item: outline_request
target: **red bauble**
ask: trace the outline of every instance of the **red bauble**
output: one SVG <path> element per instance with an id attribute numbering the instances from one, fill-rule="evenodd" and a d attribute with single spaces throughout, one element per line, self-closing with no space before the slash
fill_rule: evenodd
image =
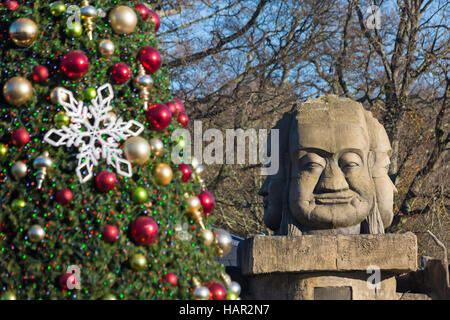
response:
<path id="1" fill-rule="evenodd" d="M 134 220 L 131 225 L 130 228 L 131 237 L 134 242 L 139 245 L 148 246 L 152 244 L 156 240 L 158 233 L 158 226 L 154 220 L 146 216 L 141 216 Z"/>
<path id="2" fill-rule="evenodd" d="M 111 69 L 111 75 L 114 82 L 118 84 L 122 84 L 126 82 L 130 79 L 131 75 L 131 71 L 126 63 L 121 62 L 114 65 Z"/>
<path id="3" fill-rule="evenodd" d="M 178 282 L 177 276 L 173 273 L 171 272 L 169 272 L 163 276 L 163 278 L 164 280 L 169 282 L 170 285 L 174 287 L 177 286 Z"/>
<path id="4" fill-rule="evenodd" d="M 199 199 L 201 203 L 203 210 L 204 213 L 207 214 L 211 213 L 214 207 L 215 203 L 214 196 L 213 198 L 212 194 L 205 190 L 202 190 L 198 196 Z"/>
<path id="5" fill-rule="evenodd" d="M 21 147 L 25 145 L 29 142 L 30 138 L 30 136 L 26 129 L 20 128 L 19 128 L 15 130 L 12 135 L 11 140 L 14 145 L 18 147 Z"/>
<path id="6" fill-rule="evenodd" d="M 56 201 L 61 204 L 64 205 L 69 205 L 73 199 L 73 194 L 69 189 L 65 188 L 64 188 L 56 192 Z"/>
<path id="7" fill-rule="evenodd" d="M 172 114 L 172 116 L 173 116 L 177 115 L 177 111 L 176 106 L 174 102 L 169 102 L 165 104 L 167 105 L 167 106 L 170 110 Z"/>
<path id="8" fill-rule="evenodd" d="M 177 166 L 179 167 L 178 168 L 182 173 L 181 181 L 186 182 L 191 178 L 192 172 L 192 171 L 189 165 L 185 164 L 181 164 Z"/>
<path id="9" fill-rule="evenodd" d="M 79 78 L 87 72 L 89 65 L 89 61 L 87 57 L 83 52 L 79 51 L 72 51 L 63 56 L 61 63 L 62 70 L 66 76 L 72 79 L 76 79 Z"/>
<path id="10" fill-rule="evenodd" d="M 17 9 L 19 7 L 19 3 L 16 1 L 4 1 L 3 4 L 3 6 L 9 10 L 13 11 Z"/>
<path id="11" fill-rule="evenodd" d="M 116 186 L 117 180 L 116 175 L 113 173 L 106 170 L 104 170 L 97 175 L 96 180 L 97 188 L 102 192 L 107 192 L 111 190 Z"/>
<path id="12" fill-rule="evenodd" d="M 185 110 L 183 102 L 179 99 L 175 97 L 174 96 L 174 101 L 176 109 L 178 113 L 184 112 Z"/>
<path id="13" fill-rule="evenodd" d="M 103 240 L 108 243 L 112 243 L 117 241 L 118 233 L 119 232 L 117 227 L 113 225 L 108 224 L 106 224 L 103 230 L 102 237 Z"/>
<path id="14" fill-rule="evenodd" d="M 161 131 L 168 127 L 170 125 L 172 117 L 170 110 L 165 104 L 160 103 L 155 105 L 154 105 L 149 108 L 146 113 L 146 117 L 150 127 L 152 130 Z"/>
<path id="15" fill-rule="evenodd" d="M 226 300 L 227 295 L 227 291 L 225 287 L 222 283 L 214 281 L 208 284 L 208 286 L 207 286 L 210 291 L 211 295 L 211 300 Z"/>
<path id="16" fill-rule="evenodd" d="M 160 24 L 160 18 L 156 12 L 152 10 L 148 9 L 149 13 L 151 16 L 151 22 L 155 24 L 155 25 L 154 29 L 155 33 L 159 30 Z"/>
<path id="17" fill-rule="evenodd" d="M 188 116 L 183 112 L 178 113 L 177 122 L 179 122 L 183 128 L 186 128 L 188 124 L 189 120 Z"/>
<path id="18" fill-rule="evenodd" d="M 76 277 L 74 273 L 65 273 L 61 275 L 59 279 L 59 283 L 62 289 L 68 289 L 67 283 L 72 283 L 75 287 L 76 281 Z"/>
<path id="19" fill-rule="evenodd" d="M 137 4 L 136 3 L 135 8 L 139 13 L 144 21 L 146 21 L 148 19 L 150 12 L 149 14 L 149 9 L 143 4 Z"/>
<path id="20" fill-rule="evenodd" d="M 39 83 L 47 82 L 48 81 L 49 73 L 48 69 L 44 66 L 42 65 L 38 65 L 33 68 L 33 74 L 32 76 L 33 80 Z"/>
<path id="21" fill-rule="evenodd" d="M 162 60 L 161 57 L 160 53 L 155 48 L 149 46 L 142 48 L 139 52 L 137 58 L 142 64 L 146 71 L 150 73 L 154 73 L 160 68 Z"/>

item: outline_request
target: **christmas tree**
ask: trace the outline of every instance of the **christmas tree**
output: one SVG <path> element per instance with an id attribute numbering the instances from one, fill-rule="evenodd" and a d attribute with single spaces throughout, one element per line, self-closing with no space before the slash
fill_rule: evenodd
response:
<path id="1" fill-rule="evenodd" d="M 214 198 L 204 188 L 201 176 L 202 167 L 195 164 L 173 164 L 170 151 L 181 141 L 171 141 L 171 132 L 180 127 L 186 127 L 188 120 L 182 101 L 171 95 L 167 68 L 161 67 L 162 56 L 156 36 L 160 23 L 159 15 L 147 5 L 123 1 L 75 1 L 53 3 L 23 0 L 19 1 L 4 1 L 1 7 L 0 72 L 3 91 L 0 102 L 0 297 L 5 299 L 235 299 L 239 293 L 239 286 L 230 280 L 222 265 L 214 261 L 215 257 L 225 254 L 231 249 L 231 239 L 228 233 L 212 230 Z"/>

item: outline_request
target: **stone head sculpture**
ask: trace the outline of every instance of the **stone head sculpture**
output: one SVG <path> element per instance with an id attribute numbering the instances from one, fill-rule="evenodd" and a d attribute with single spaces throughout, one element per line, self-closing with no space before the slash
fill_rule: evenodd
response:
<path id="1" fill-rule="evenodd" d="M 392 221 L 393 193 L 395 189 L 387 173 L 391 149 L 385 130 L 377 120 L 356 101 L 331 95 L 327 95 L 316 99 L 311 99 L 295 107 L 276 124 L 275 129 L 279 129 L 280 168 L 277 174 L 268 176 L 260 191 L 264 198 L 264 221 L 269 228 L 282 235 L 383 233 Z"/>

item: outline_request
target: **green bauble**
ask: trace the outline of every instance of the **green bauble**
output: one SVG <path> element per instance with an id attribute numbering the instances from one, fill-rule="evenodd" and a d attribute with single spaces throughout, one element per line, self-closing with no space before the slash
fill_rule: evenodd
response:
<path id="1" fill-rule="evenodd" d="M 6 156 L 8 149 L 7 145 L 3 144 L 0 143 L 0 159 L 2 159 Z"/>
<path id="2" fill-rule="evenodd" d="M 50 11 L 53 16 L 59 16 L 64 12 L 66 11 L 66 7 L 65 4 L 61 3 L 54 3 L 50 5 Z"/>
<path id="3" fill-rule="evenodd" d="M 132 269 L 136 271 L 140 271 L 145 269 L 147 265 L 147 261 L 145 256 L 141 254 L 134 254 L 131 258 L 129 262 Z"/>
<path id="4" fill-rule="evenodd" d="M 68 126 L 70 122 L 70 118 L 64 111 L 60 111 L 55 115 L 54 120 L 55 124 L 59 127 L 66 126 Z"/>
<path id="5" fill-rule="evenodd" d="M 25 207 L 26 205 L 26 204 L 25 200 L 21 199 L 16 199 L 12 201 L 11 206 L 12 210 L 16 212 L 17 211 L 20 209 Z"/>
<path id="6" fill-rule="evenodd" d="M 97 97 L 97 93 L 95 88 L 90 87 L 85 90 L 85 97 L 87 100 L 91 100 L 96 98 Z"/>
<path id="7" fill-rule="evenodd" d="M 82 25 L 79 23 L 70 23 L 72 24 L 68 24 L 66 28 L 66 35 L 67 35 L 74 38 L 79 37 L 82 35 L 83 31 Z"/>
<path id="8" fill-rule="evenodd" d="M 131 196 L 133 201 L 137 203 L 142 203 L 148 200 L 148 195 L 145 189 L 141 187 L 138 187 L 133 191 Z"/>

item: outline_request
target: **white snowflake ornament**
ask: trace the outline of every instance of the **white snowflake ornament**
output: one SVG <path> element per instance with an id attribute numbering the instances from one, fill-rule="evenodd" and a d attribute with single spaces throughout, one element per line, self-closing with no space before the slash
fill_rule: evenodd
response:
<path id="1" fill-rule="evenodd" d="M 108 114 L 112 109 L 110 103 L 114 96 L 112 87 L 109 83 L 103 85 L 97 89 L 97 97 L 91 101 L 91 105 L 83 105 L 83 101 L 77 101 L 73 96 L 71 91 L 61 88 L 58 93 L 58 102 L 65 110 L 67 115 L 71 118 L 71 122 L 69 126 L 63 126 L 59 129 L 52 129 L 45 135 L 44 140 L 53 146 L 60 146 L 64 145 L 68 147 L 74 146 L 77 147 L 79 152 L 77 156 L 78 162 L 76 173 L 82 184 L 87 181 L 93 176 L 93 167 L 98 165 L 98 161 L 102 158 L 106 159 L 107 164 L 115 168 L 117 173 L 126 177 L 132 177 L 132 172 L 131 163 L 122 157 L 123 151 L 119 147 L 118 142 L 131 136 L 138 136 L 144 129 L 144 125 L 138 122 L 133 120 L 126 122 L 112 114 Z M 103 91 L 107 91 L 106 96 Z M 65 101 L 61 100 L 64 96 Z"/>

